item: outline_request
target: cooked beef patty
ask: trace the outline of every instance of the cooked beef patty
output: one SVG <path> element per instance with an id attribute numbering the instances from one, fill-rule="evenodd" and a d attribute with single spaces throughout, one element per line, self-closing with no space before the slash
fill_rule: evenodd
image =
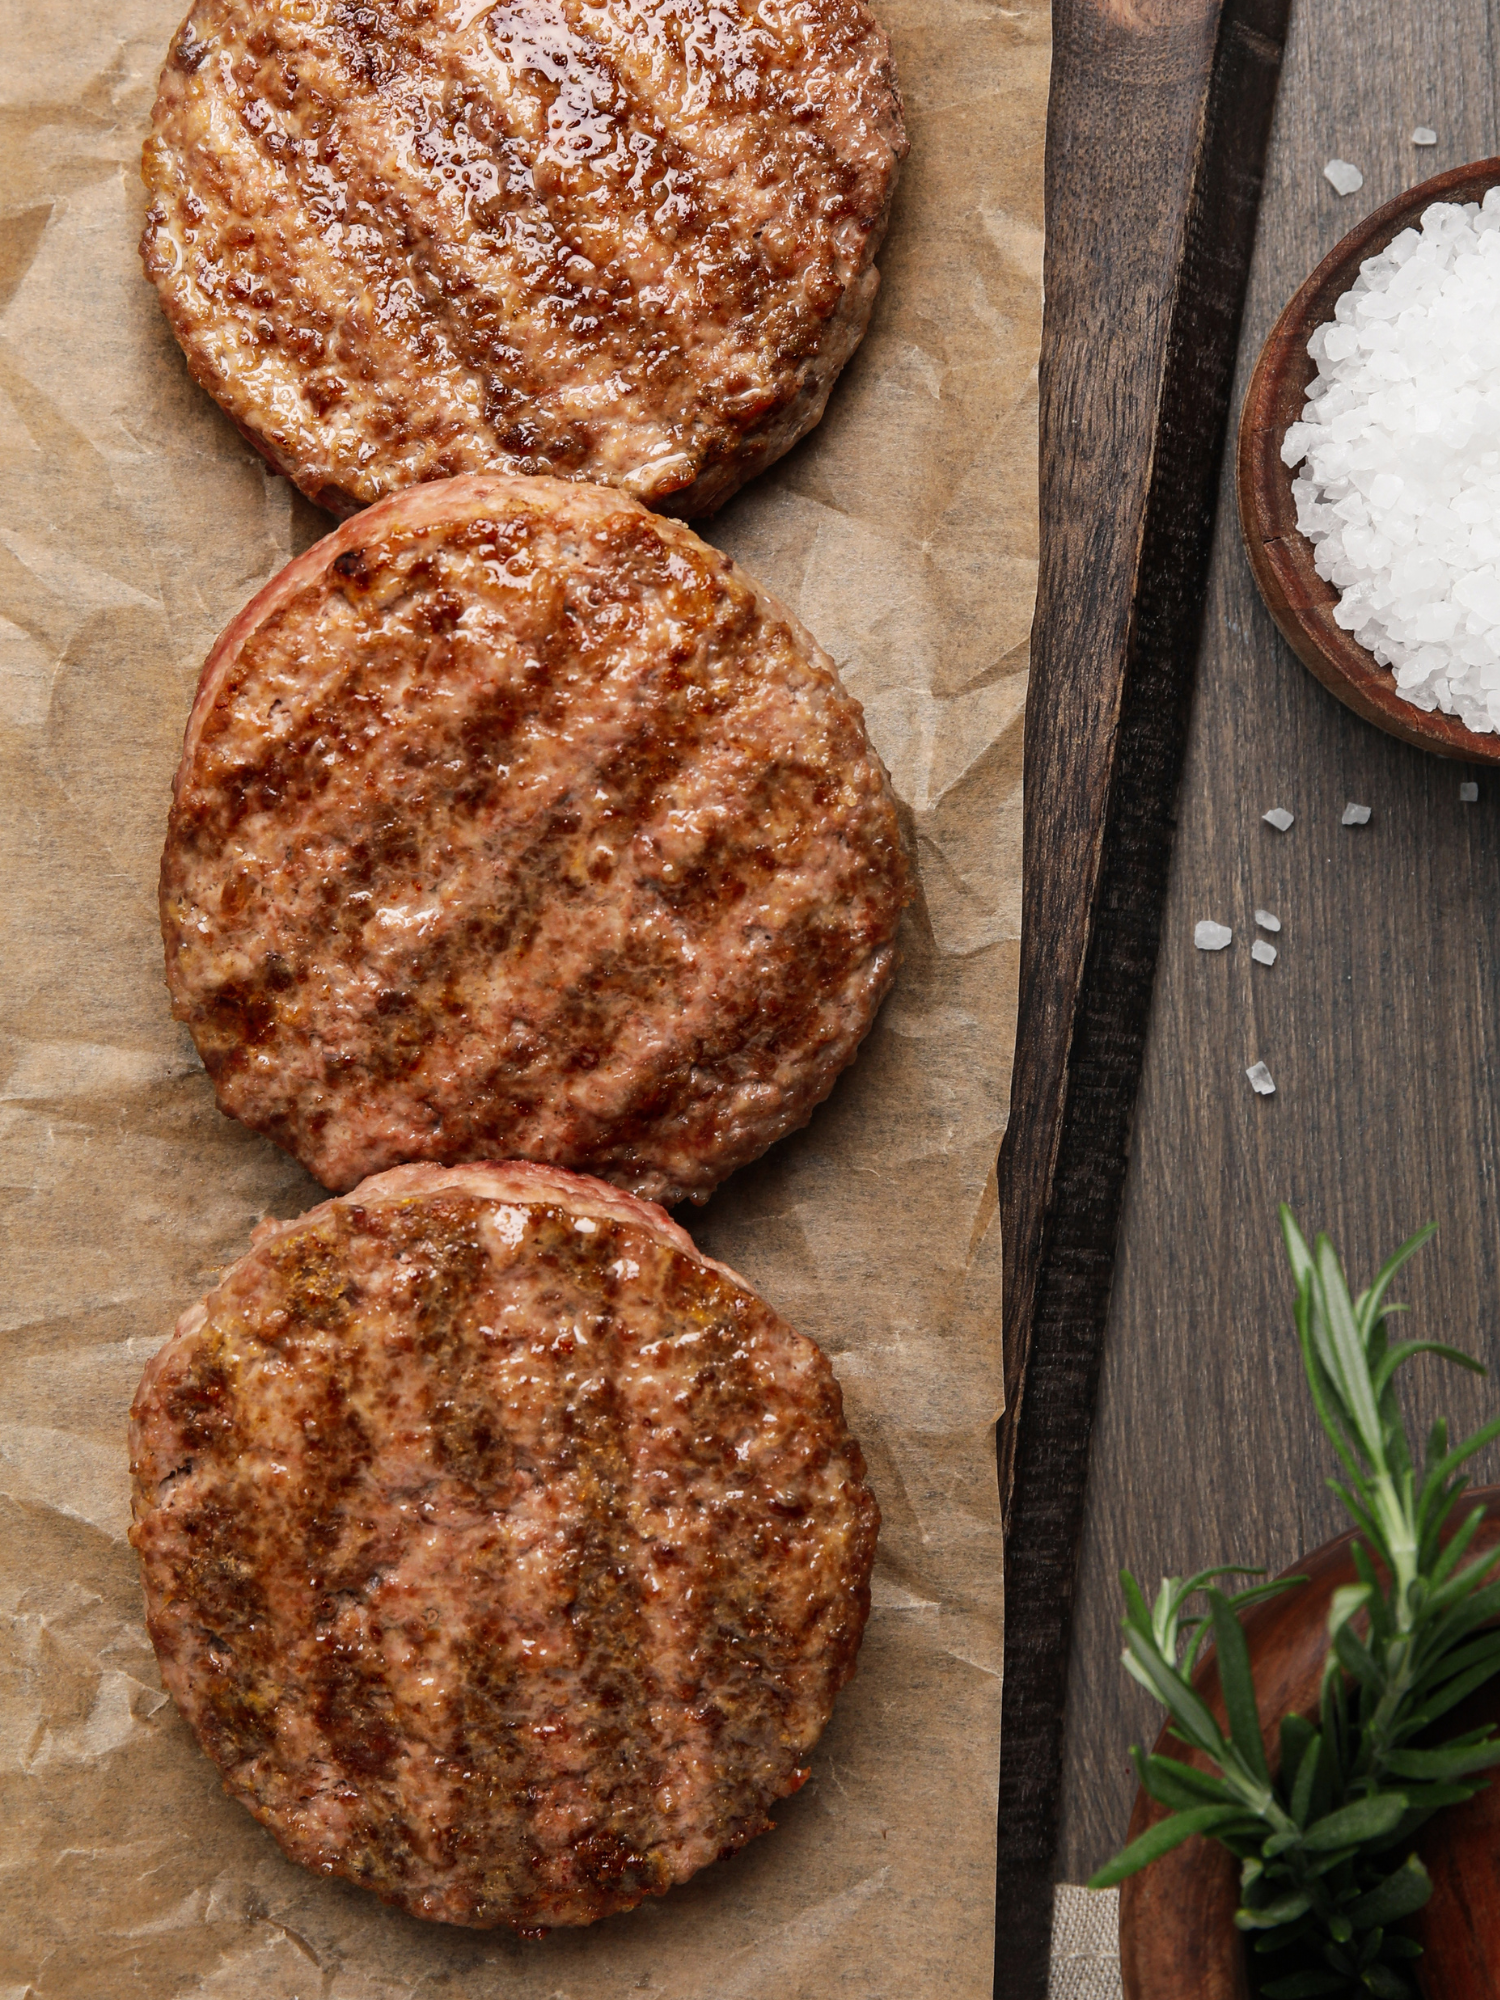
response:
<path id="1" fill-rule="evenodd" d="M 554 481 L 476 477 L 413 489 L 355 519 L 289 566 L 228 629 L 207 662 L 187 734 L 162 865 L 161 911 L 174 1013 L 189 1025 L 226 1111 L 279 1141 L 336 1191 L 400 1161 L 524 1157 L 592 1171 L 655 1200 L 699 1196 L 809 1115 L 853 1055 L 891 981 L 906 872 L 889 784 L 828 657 L 725 556 L 618 492 Z"/>
<path id="2" fill-rule="evenodd" d="M 509 1165 L 397 1169 L 291 1222 L 261 1225 L 250 1252 L 187 1314 L 147 1369 L 131 1414 L 135 1526 L 153 1640 L 168 1689 L 235 1795 L 303 1866 L 351 1879 L 421 1917 L 478 1927 L 580 1925 L 636 1905 L 769 1828 L 768 1808 L 799 1787 L 838 1690 L 853 1675 L 879 1518 L 827 1359 L 651 1205 L 556 1169 Z"/>
<path id="3" fill-rule="evenodd" d="M 195 0 L 164 68 L 142 170 L 152 200 L 141 251 L 193 373 L 254 443 L 313 499 L 342 515 L 413 483 L 478 470 L 540 473 L 614 484 L 683 515 L 708 512 L 818 421 L 836 375 L 863 335 L 879 279 L 874 266 L 906 140 L 887 38 L 860 0 L 221 0 Z"/>

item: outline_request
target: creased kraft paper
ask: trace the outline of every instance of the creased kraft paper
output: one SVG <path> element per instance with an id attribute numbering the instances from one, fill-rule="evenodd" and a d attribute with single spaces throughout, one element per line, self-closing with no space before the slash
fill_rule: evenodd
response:
<path id="1" fill-rule="evenodd" d="M 5 10 L 0 146 L 0 923 L 0 1189 L 5 1265 L 0 1353 L 0 2000 L 830 2000 L 976 2000 L 990 1991 L 1002 1620 L 1001 1547 L 991 1444 L 1000 1395 L 1000 1250 L 993 1169 L 1009 1096 L 1020 904 L 1022 721 L 1034 583 L 1043 147 L 1050 30 L 1045 0 L 883 0 L 912 131 L 873 326 L 816 433 L 705 529 L 801 616 L 841 665 L 902 798 L 919 877 L 897 985 L 858 1060 L 812 1123 L 684 1220 L 833 1358 L 885 1517 L 861 1666 L 778 1830 L 637 1913 L 535 1942 L 426 1925 L 296 1868 L 230 1799 L 160 1688 L 129 1545 L 126 1411 L 145 1360 L 266 1213 L 296 1214 L 320 1192 L 288 1158 L 218 1114 L 188 1037 L 169 1019 L 154 901 L 171 777 L 198 669 L 213 638 L 264 580 L 331 525 L 263 467 L 188 376 L 135 256 L 145 203 L 137 163 L 158 72 L 184 0 L 25 0 Z"/>

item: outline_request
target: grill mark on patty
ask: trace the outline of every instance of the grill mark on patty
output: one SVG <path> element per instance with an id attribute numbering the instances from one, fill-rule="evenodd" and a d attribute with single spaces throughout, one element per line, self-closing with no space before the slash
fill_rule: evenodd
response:
<path id="1" fill-rule="evenodd" d="M 585 1699 L 581 1751 L 601 1778 L 606 1811 L 574 1841 L 574 1855 L 585 1877 L 600 1891 L 654 1893 L 666 1886 L 668 1870 L 656 1850 L 664 1829 L 651 1801 L 660 1772 L 631 1533 L 623 1501 L 630 1468 L 621 1440 L 626 1420 L 611 1384 L 607 1380 L 564 1408 L 563 1423 L 567 1455 L 576 1454 L 582 1513 L 571 1553 L 576 1563 L 577 1592 L 568 1614 L 582 1655 L 578 1679 Z"/>
<path id="2" fill-rule="evenodd" d="M 788 1689 L 763 1671 L 767 1660 L 788 1660 L 806 1634 L 778 1624 L 769 1613 L 765 1568 L 756 1562 L 755 1536 L 745 1534 L 735 1487 L 732 1440 L 752 1432 L 761 1402 L 745 1348 L 746 1325 L 718 1286 L 702 1283 L 703 1274 L 684 1264 L 673 1271 L 669 1296 L 672 1311 L 690 1313 L 712 1328 L 716 1342 L 695 1382 L 702 1411 L 692 1457 L 706 1484 L 727 1487 L 709 1539 L 699 1589 L 716 1612 L 694 1649 L 701 1684 L 715 1692 L 705 1704 L 707 1729 L 716 1751 L 719 1813 L 735 1845 L 764 1830 L 768 1798 L 758 1780 L 770 1751 L 778 1753 L 790 1699 Z"/>
<path id="3" fill-rule="evenodd" d="M 829 322 L 875 253 L 905 141 L 885 38 L 856 0 L 826 0 L 794 14 L 665 0 L 502 0 L 461 29 L 452 7 L 330 4 L 245 9 L 239 0 L 198 0 L 166 66 L 142 170 L 153 199 L 141 251 L 196 375 L 313 493 L 338 507 L 363 504 L 399 484 L 485 468 L 634 481 L 661 498 L 741 456 L 748 472 L 769 428 L 805 391 Z"/>
<path id="4" fill-rule="evenodd" d="M 652 1708 L 652 1675 L 644 1643 L 632 1530 L 626 1502 L 631 1470 L 624 1440 L 629 1418 L 611 1378 L 623 1329 L 602 1294 L 601 1278 L 630 1246 L 616 1226 L 601 1222 L 582 1243 L 570 1216 L 549 1208 L 532 1213 L 525 1255 L 547 1277 L 535 1303 L 535 1338 L 554 1332 L 549 1351 L 562 1356 L 566 1388 L 545 1425 L 548 1461 L 569 1484 L 574 1517 L 563 1559 L 567 1627 L 575 1653 L 567 1702 L 544 1711 L 536 1723 L 586 1766 L 599 1807 L 569 1839 L 569 1864 L 600 1897 L 635 1902 L 668 1887 L 671 1871 L 659 1850 L 664 1830 L 651 1800 L 660 1775 L 660 1751 Z M 523 1848 L 510 1887 L 524 1925 L 544 1922 L 549 1893 L 547 1854 L 536 1841 Z M 528 1818 L 564 1800 L 573 1787 L 564 1779 L 527 1785 Z M 482 1654 L 474 1647 L 465 1661 L 471 1674 L 482 1670 Z"/>
<path id="5" fill-rule="evenodd" d="M 411 1343 L 425 1361 L 421 1415 L 431 1427 L 431 1454 L 436 1475 L 458 1484 L 464 1509 L 478 1519 L 502 1512 L 514 1498 L 520 1466 L 517 1450 L 478 1375 L 482 1306 L 490 1296 L 490 1260 L 480 1234 L 480 1205 L 451 1201 L 361 1212 L 357 1228 L 412 1275 L 403 1312 L 412 1322 Z M 451 1870 L 470 1864 L 483 1842 L 468 1824 L 477 1793 L 493 1802 L 502 1797 L 525 1753 L 513 1738 L 518 1725 L 516 1676 L 507 1668 L 494 1617 L 481 1619 L 473 1637 L 446 1634 L 444 1657 L 458 1668 L 458 1686 L 447 1694 L 431 1737 L 445 1774 L 446 1810 L 431 1840 L 434 1859 Z M 523 1775 L 515 1792 L 521 1808 L 516 1823 L 506 1823 L 503 1855 L 488 1860 L 487 1873 L 502 1876 L 507 1892 L 499 1899 L 487 1884 L 475 1891 L 474 1916 L 495 1922 L 499 1908 L 523 1912 L 526 1885 L 541 1856 L 537 1843 L 526 1836 L 528 1785 Z"/>

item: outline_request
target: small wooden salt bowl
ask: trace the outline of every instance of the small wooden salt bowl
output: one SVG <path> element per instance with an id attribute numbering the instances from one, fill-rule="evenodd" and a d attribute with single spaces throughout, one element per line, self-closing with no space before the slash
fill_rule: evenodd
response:
<path id="1" fill-rule="evenodd" d="M 1419 226 L 1422 213 L 1432 202 L 1477 202 L 1500 181 L 1500 157 L 1439 174 L 1378 208 L 1343 239 L 1304 283 L 1281 314 L 1259 358 L 1243 407 L 1238 441 L 1237 482 L 1241 525 L 1253 573 L 1275 622 L 1300 659 L 1331 692 L 1362 717 L 1401 739 L 1442 756 L 1474 763 L 1500 763 L 1500 734 L 1476 734 L 1453 716 L 1421 710 L 1397 696 L 1393 674 L 1333 618 L 1340 591 L 1315 573 L 1313 544 L 1297 531 L 1292 469 L 1281 463 L 1281 448 L 1288 426 L 1301 418 L 1308 386 L 1318 371 L 1305 349 L 1316 326 L 1333 319 L 1336 300 L 1353 285 L 1363 261 L 1380 253 L 1405 228 Z"/>
<path id="2" fill-rule="evenodd" d="M 1254 1960 L 1233 1920 L 1238 1901 L 1238 1863 L 1216 1843 L 1195 1837 L 1122 1885 L 1120 1927 L 1124 2000 L 1255 2000 Z M 1416 1840 L 1433 1882 L 1433 1898 L 1410 1926 L 1426 1951 L 1412 1966 L 1429 2000 L 1495 2000 L 1500 1993 L 1500 1783 L 1493 1783 L 1465 1805 L 1438 1814 Z M 1306 1584 L 1251 1608 L 1245 1617 L 1263 1733 L 1274 1770 L 1279 1760 L 1279 1721 L 1287 1712 L 1316 1716 L 1332 1594 L 1356 1578 L 1346 1534 L 1293 1566 Z M 1493 1681 L 1445 1720 L 1452 1734 L 1500 1719 L 1500 1685 Z M 1477 1555 L 1500 1544 L 1500 1486 L 1466 1494 L 1455 1519 L 1477 1502 L 1488 1509 L 1472 1550 Z M 1166 1810 L 1139 1792 L 1128 1832 L 1132 1840 L 1165 1815 Z M 1222 1726 L 1225 1718 L 1212 1656 L 1194 1679 Z M 1156 1750 L 1207 1769 L 1206 1761 L 1163 1732 Z"/>

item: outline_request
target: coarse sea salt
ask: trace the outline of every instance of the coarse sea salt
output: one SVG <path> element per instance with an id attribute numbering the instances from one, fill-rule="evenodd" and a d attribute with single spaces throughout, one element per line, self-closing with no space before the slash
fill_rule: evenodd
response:
<path id="1" fill-rule="evenodd" d="M 1279 933 L 1282 927 L 1280 917 L 1262 908 L 1257 908 L 1254 913 L 1256 925 L 1272 933 Z"/>
<path id="2" fill-rule="evenodd" d="M 1437 132 L 1431 128 L 1423 126 L 1417 126 L 1411 134 L 1411 143 L 1418 147 L 1434 147 L 1437 143 Z"/>
<path id="3" fill-rule="evenodd" d="M 1473 781 L 1466 781 L 1460 783 L 1459 792 L 1459 798 L 1461 803 L 1474 803 L 1478 802 L 1479 790 L 1477 782 Z"/>
<path id="4" fill-rule="evenodd" d="M 1327 162 L 1324 169 L 1325 176 L 1341 196 L 1347 196 L 1359 190 L 1363 185 L 1364 175 L 1356 165 L 1335 157 Z"/>
<path id="5" fill-rule="evenodd" d="M 1294 823 L 1294 815 L 1283 807 L 1276 806 L 1262 814 L 1263 820 L 1279 832 L 1287 832 Z"/>
<path id="6" fill-rule="evenodd" d="M 1229 946 L 1233 936 L 1232 929 L 1213 920 L 1200 920 L 1194 927 L 1194 945 L 1201 951 L 1219 951 Z"/>
<path id="7" fill-rule="evenodd" d="M 1258 1061 L 1245 1070 L 1245 1074 L 1255 1092 L 1261 1095 L 1275 1094 L 1275 1085 L 1268 1068 L 1263 1061 Z"/>
<path id="8" fill-rule="evenodd" d="M 1278 955 L 1276 947 L 1264 940 L 1257 939 L 1251 947 L 1251 958 L 1260 965 L 1269 966 L 1275 963 Z"/>
<path id="9" fill-rule="evenodd" d="M 1500 729 L 1500 236 L 1500 187 L 1475 204 L 1434 203 L 1381 254 L 1362 263 L 1359 277 L 1307 344 L 1318 368 L 1300 421 L 1289 427 L 1281 449 L 1285 464 L 1302 470 L 1293 483 L 1300 530 L 1314 543 L 1316 570 L 1342 593 L 1333 617 L 1394 674 L 1398 694 L 1418 708 L 1454 714 L 1476 733 Z"/>
<path id="10" fill-rule="evenodd" d="M 1372 809 L 1368 806 L 1350 801 L 1345 806 L 1340 823 L 1345 826 L 1363 825 L 1369 823 Z"/>

